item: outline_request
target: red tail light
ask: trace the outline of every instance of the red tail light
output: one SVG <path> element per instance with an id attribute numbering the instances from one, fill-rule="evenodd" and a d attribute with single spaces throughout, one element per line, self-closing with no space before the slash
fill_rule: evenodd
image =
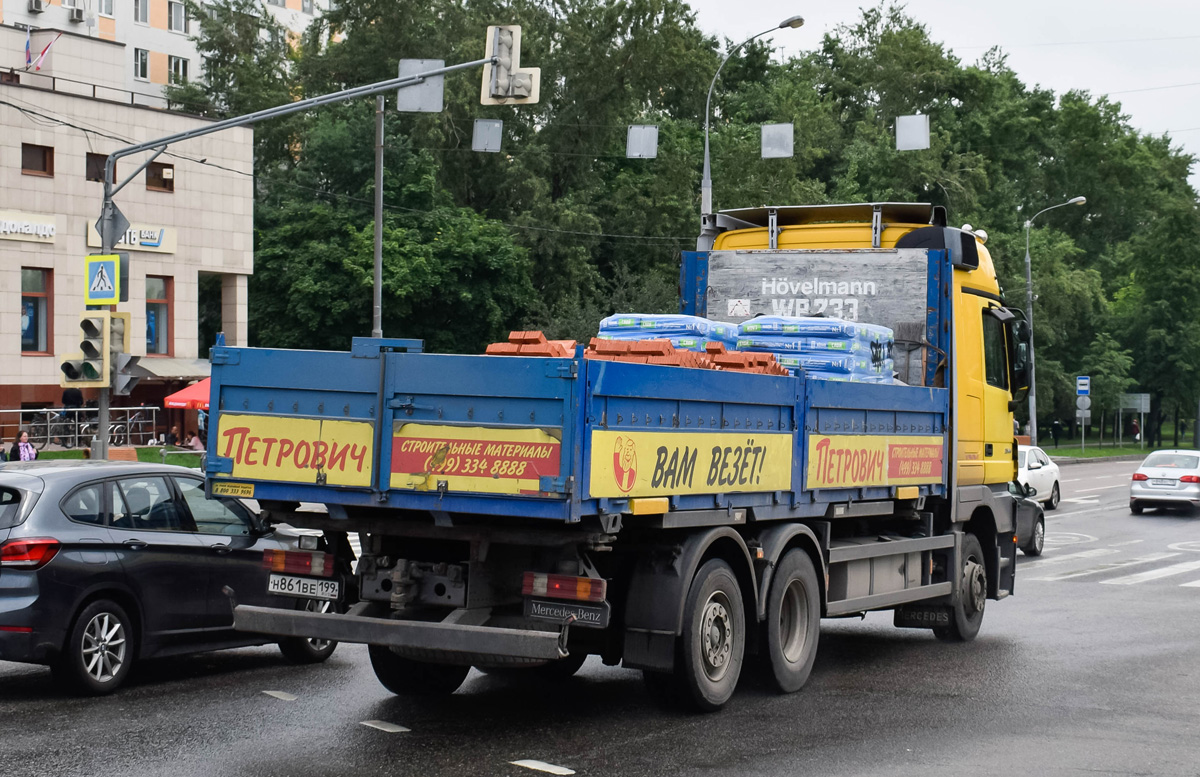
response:
<path id="1" fill-rule="evenodd" d="M 1132 479 L 1134 481 L 1146 481 L 1150 478 L 1146 475 L 1142 473 L 1138 472 L 1133 474 Z"/>
<path id="2" fill-rule="evenodd" d="M 281 573 L 331 577 L 333 572 L 333 563 L 326 563 L 326 556 L 325 552 L 289 551 L 273 549 L 264 550 L 262 567 L 276 573 Z"/>
<path id="3" fill-rule="evenodd" d="M 11 540 L 0 545 L 0 567 L 34 570 L 40 568 L 49 562 L 59 551 L 61 544 L 58 540 L 51 538 L 31 538 Z"/>
<path id="4" fill-rule="evenodd" d="M 1179 478 L 1179 481 L 1185 483 L 1200 483 L 1200 476 L 1192 475 L 1184 475 Z"/>
<path id="5" fill-rule="evenodd" d="M 585 601 L 605 601 L 607 580 L 603 579 L 529 572 L 524 572 L 522 592 L 523 596 L 542 596 L 550 598 Z"/>

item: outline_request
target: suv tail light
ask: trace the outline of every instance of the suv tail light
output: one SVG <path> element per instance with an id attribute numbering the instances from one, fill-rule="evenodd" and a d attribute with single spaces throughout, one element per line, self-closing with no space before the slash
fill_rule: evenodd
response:
<path id="1" fill-rule="evenodd" d="M 1184 475 L 1179 478 L 1179 481 L 1183 483 L 1200 483 L 1200 476 L 1192 475 Z"/>
<path id="2" fill-rule="evenodd" d="M 1142 473 L 1138 472 L 1133 474 L 1132 479 L 1134 481 L 1146 481 L 1150 478 L 1146 475 Z"/>
<path id="3" fill-rule="evenodd" d="M 29 538 L 10 540 L 0 545 L 0 567 L 9 568 L 34 570 L 40 568 L 49 562 L 59 551 L 61 544 L 58 540 L 51 538 Z"/>

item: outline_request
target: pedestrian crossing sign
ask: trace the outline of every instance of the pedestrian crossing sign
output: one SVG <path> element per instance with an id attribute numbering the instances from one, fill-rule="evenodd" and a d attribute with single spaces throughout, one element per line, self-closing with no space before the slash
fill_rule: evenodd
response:
<path id="1" fill-rule="evenodd" d="M 124 288 L 128 266 L 127 255 L 115 254 L 87 256 L 85 266 L 85 305 L 112 305 L 128 299 L 127 292 Z"/>

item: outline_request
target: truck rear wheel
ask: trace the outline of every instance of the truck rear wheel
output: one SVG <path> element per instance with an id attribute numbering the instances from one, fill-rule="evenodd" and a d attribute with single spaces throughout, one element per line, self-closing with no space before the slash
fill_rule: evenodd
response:
<path id="1" fill-rule="evenodd" d="M 798 691 L 808 679 L 815 659 L 820 627 L 820 599 L 816 574 L 811 559 L 803 550 L 793 549 L 785 555 L 776 568 L 768 596 L 766 625 L 767 663 L 774 683 L 779 690 L 786 693 Z"/>
<path id="2" fill-rule="evenodd" d="M 734 693 L 742 669 L 745 639 L 745 621 L 743 601 L 735 575 L 729 565 L 721 559 L 713 559 L 703 564 L 693 580 L 685 602 L 682 638 L 680 642 L 680 658 L 676 668 L 678 680 L 685 697 L 703 711 L 719 710 Z"/>
<path id="3" fill-rule="evenodd" d="M 387 646 L 369 645 L 368 650 L 373 670 L 382 685 L 394 694 L 405 696 L 421 696 L 450 695 L 461 685 L 470 670 L 469 666 L 436 664 L 417 661 L 398 655 Z"/>
<path id="4" fill-rule="evenodd" d="M 951 610 L 951 619 L 948 627 L 934 629 L 935 636 L 940 640 L 950 642 L 965 642 L 973 640 L 978 633 L 982 622 L 987 593 L 987 578 L 982 547 L 977 537 L 973 534 L 968 533 L 963 536 L 962 549 L 962 577 Z"/>

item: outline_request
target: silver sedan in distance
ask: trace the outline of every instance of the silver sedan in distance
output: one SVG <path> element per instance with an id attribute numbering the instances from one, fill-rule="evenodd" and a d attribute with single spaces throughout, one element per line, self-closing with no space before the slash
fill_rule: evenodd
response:
<path id="1" fill-rule="evenodd" d="M 1190 450 L 1165 450 L 1152 453 L 1145 459 L 1133 475 L 1130 490 L 1130 509 L 1133 514 L 1141 514 L 1145 508 L 1156 507 L 1166 508 L 1173 507 L 1192 509 L 1200 505 L 1200 451 Z"/>

